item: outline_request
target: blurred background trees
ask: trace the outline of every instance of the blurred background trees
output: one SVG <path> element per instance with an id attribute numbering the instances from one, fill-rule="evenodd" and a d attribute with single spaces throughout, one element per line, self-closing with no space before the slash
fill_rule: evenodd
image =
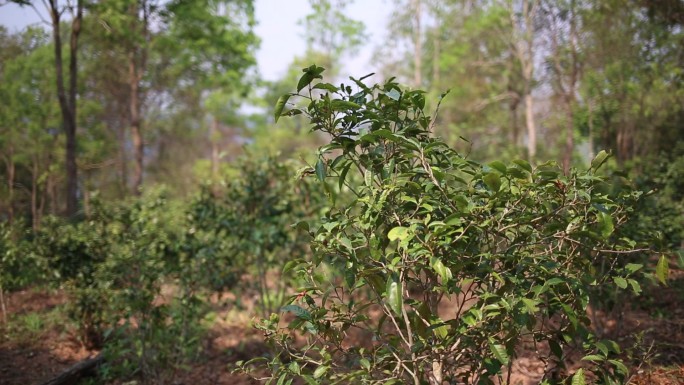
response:
<path id="1" fill-rule="evenodd" d="M 290 119 L 275 125 L 270 111 L 277 97 L 291 88 L 303 68 L 314 62 L 327 68 L 331 83 L 341 80 L 347 59 L 370 41 L 365 25 L 347 14 L 351 1 L 310 0 L 309 13 L 300 16 L 307 51 L 294 59 L 280 81 L 263 81 L 257 72 L 255 54 L 259 44 L 253 0 L 136 1 L 118 0 L 53 3 L 59 12 L 58 30 L 35 27 L 12 31 L 0 26 L 0 91 L 4 102 L 0 108 L 0 153 L 3 165 L 0 171 L 0 218 L 11 222 L 22 217 L 37 228 L 45 214 L 87 214 L 90 196 L 96 190 L 104 199 L 120 199 L 163 182 L 178 197 L 195 192 L 199 181 L 218 181 L 245 146 L 283 158 L 308 159 L 322 138 L 310 134 L 305 120 Z M 408 0 L 396 2 L 368 72 L 380 77 L 398 76 L 398 81 L 427 91 L 433 104 L 446 89 L 451 92 L 442 102 L 435 133 L 469 157 L 483 161 L 497 158 L 559 161 L 567 172 L 571 165 L 583 165 L 601 149 L 614 151 L 614 168 L 649 177 L 682 156 L 681 146 L 675 146 L 684 136 L 683 74 L 684 62 L 684 8 L 679 1 L 547 0 L 498 0 L 478 2 L 467 0 Z M 62 86 L 67 92 L 74 83 L 76 98 L 67 97 L 66 108 L 77 102 L 75 138 L 70 139 L 65 123 L 55 52 L 61 52 L 66 64 L 77 54 L 76 77 L 72 83 L 64 63 Z M 67 165 L 72 141 L 76 166 L 76 207 L 70 207 L 68 182 L 75 174 Z M 82 7 L 82 22 L 77 46 L 70 48 L 73 23 Z M 41 3 L 34 6 L 52 23 Z M 57 30 L 61 43 L 53 38 Z"/>

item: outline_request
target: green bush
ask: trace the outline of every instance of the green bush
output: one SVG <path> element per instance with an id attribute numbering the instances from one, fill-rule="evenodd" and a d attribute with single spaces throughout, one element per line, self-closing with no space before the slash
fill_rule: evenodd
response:
<path id="1" fill-rule="evenodd" d="M 194 270 L 181 251 L 187 228 L 183 207 L 167 199 L 163 191 L 154 191 L 141 198 L 109 204 L 93 199 L 91 215 L 83 221 L 72 223 L 57 219 L 49 219 L 36 234 L 35 248 L 56 273 L 59 281 L 69 294 L 68 313 L 79 327 L 83 340 L 93 347 L 102 347 L 108 359 L 107 374 L 121 378 L 139 374 L 143 380 L 157 380 L 171 374 L 181 363 L 199 350 L 200 320 L 206 312 L 192 285 L 199 279 L 191 274 Z"/>
<path id="2" fill-rule="evenodd" d="M 191 230 L 187 235 L 185 250 L 196 258 L 208 285 L 216 290 L 247 288 L 256 290 L 259 298 L 258 305 L 263 313 L 269 314 L 282 304 L 280 297 L 289 280 L 279 276 L 285 264 L 295 256 L 302 257 L 308 253 L 308 239 L 291 226 L 295 222 L 316 217 L 321 206 L 322 195 L 311 192 L 311 184 L 304 180 L 294 178 L 295 170 L 291 165 L 279 162 L 273 157 L 259 158 L 250 155 L 239 159 L 232 172 L 220 188 L 206 187 L 190 207 Z"/>
<path id="3" fill-rule="evenodd" d="M 46 260 L 41 258 L 40 254 L 36 252 L 31 241 L 31 233 L 29 228 L 27 228 L 23 222 L 19 221 L 12 224 L 5 222 L 0 223 L 0 289 L 10 292 L 24 288 L 31 285 L 39 285 L 47 282 L 50 277 L 49 268 Z"/>
<path id="4" fill-rule="evenodd" d="M 350 202 L 335 200 L 319 225 L 309 226 L 314 256 L 312 261 L 301 260 L 291 266 L 307 283 L 283 310 L 295 316 L 283 329 L 281 315 L 274 314 L 260 325 L 270 340 L 279 346 L 281 354 L 267 363 L 277 384 L 288 384 L 298 377 L 309 383 L 342 383 L 489 384 L 506 382 L 522 344 L 534 345 L 533 352 L 544 365 L 544 383 L 568 381 L 583 383 L 589 371 L 602 383 L 615 383 L 626 380 L 630 370 L 617 358 L 621 352 L 616 343 L 594 337 L 586 311 L 590 292 L 598 286 L 639 291 L 635 275 L 642 265 L 621 263 L 628 255 L 653 253 L 623 235 L 622 229 L 641 193 L 624 187 L 613 195 L 609 183 L 595 172 L 609 155 L 601 151 L 587 171 L 575 170 L 565 176 L 554 162 L 533 166 L 523 160 L 478 164 L 460 155 L 431 134 L 434 121 L 423 113 L 425 103 L 424 92 L 403 90 L 395 81 L 369 86 L 353 78 L 354 86 L 320 83 L 322 68 L 314 66 L 306 68 L 295 93 L 281 97 L 276 107 L 276 117 L 303 114 L 311 120 L 312 130 L 330 134 L 330 143 L 319 150 L 320 157 L 312 171 L 325 191 L 347 191 L 354 196 Z M 566 359 L 570 357 L 582 358 L 583 368 L 571 373 L 563 367 Z M 346 274 L 340 279 L 322 273 L 328 265 L 341 266 Z M 286 110 L 287 101 L 293 97 L 305 98 L 309 106 Z M 667 265 L 660 264 L 658 275 L 664 280 Z M 306 342 L 295 343 L 297 332 Z"/>

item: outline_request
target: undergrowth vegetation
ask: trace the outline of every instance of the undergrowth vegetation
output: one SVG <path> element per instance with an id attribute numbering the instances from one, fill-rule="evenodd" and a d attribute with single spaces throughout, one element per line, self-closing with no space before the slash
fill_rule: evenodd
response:
<path id="1" fill-rule="evenodd" d="M 200 354 L 202 337 L 208 326 L 207 298 L 214 293 L 237 291 L 255 294 L 261 313 L 276 311 L 282 304 L 288 280 L 277 278 L 286 262 L 295 255 L 306 253 L 307 240 L 290 225 L 293 218 L 313 220 L 318 214 L 320 197 L 310 191 L 309 182 L 293 178 L 296 171 L 291 165 L 277 162 L 273 158 L 251 158 L 242 159 L 220 185 L 207 186 L 187 204 L 169 198 L 163 189 L 148 192 L 143 197 L 112 204 L 93 199 L 88 215 L 81 220 L 72 222 L 57 218 L 47 218 L 40 229 L 30 233 L 18 225 L 2 227 L 3 262 L 0 281 L 5 292 L 42 284 L 65 289 L 69 299 L 64 311 L 76 326 L 82 342 L 91 349 L 102 349 L 107 361 L 100 371 L 103 380 L 136 377 L 148 383 L 162 383 Z M 37 328 L 29 318 L 24 323 L 28 332 Z"/>

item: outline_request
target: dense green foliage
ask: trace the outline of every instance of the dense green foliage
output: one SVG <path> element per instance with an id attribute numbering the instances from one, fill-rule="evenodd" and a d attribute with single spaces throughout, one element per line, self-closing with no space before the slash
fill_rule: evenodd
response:
<path id="1" fill-rule="evenodd" d="M 591 290 L 606 287 L 641 291 L 635 276 L 642 265 L 624 262 L 627 256 L 652 255 L 655 251 L 630 239 L 623 229 L 642 193 L 625 186 L 617 190 L 595 172 L 610 155 L 601 151 L 587 171 L 574 170 L 566 176 L 554 162 L 532 167 L 527 161 L 517 160 L 507 165 L 498 161 L 483 165 L 465 158 L 432 135 L 433 120 L 424 114 L 425 99 L 422 91 L 406 91 L 393 81 L 371 87 L 353 78 L 355 85 L 338 87 L 319 81 L 323 68 L 312 66 L 306 69 L 297 87 L 299 93 L 283 96 L 276 107 L 276 116 L 304 114 L 312 121 L 313 129 L 331 135 L 331 144 L 321 147 L 314 173 L 325 191 L 346 190 L 354 196 L 352 202 L 333 204 L 318 226 L 311 226 L 313 261 L 301 260 L 294 268 L 306 281 L 303 293 L 282 309 L 297 316 L 283 331 L 279 315 L 274 314 L 260 326 L 282 350 L 282 356 L 268 363 L 279 383 L 289 378 L 303 377 L 308 383 L 347 381 L 366 383 L 456 383 L 493 384 L 493 377 L 506 382 L 521 343 L 532 343 L 545 365 L 544 383 L 557 382 L 569 376 L 563 366 L 572 351 L 581 352 L 587 368 L 603 383 L 621 383 L 630 372 L 616 356 L 621 352 L 616 343 L 594 337 L 586 313 Z M 345 273 L 341 280 L 319 273 L 324 265 L 340 266 Z M 283 110 L 289 98 L 300 97 L 309 101 L 308 107 Z M 291 331 L 298 331 L 306 337 L 305 347 L 295 347 Z M 585 381 L 582 369 L 573 375 L 573 381 Z"/>
<path id="2" fill-rule="evenodd" d="M 207 326 L 207 300 L 212 293 L 230 291 L 257 296 L 256 304 L 265 314 L 278 309 L 284 301 L 284 292 L 291 289 L 292 280 L 278 278 L 285 264 L 293 257 L 306 255 L 308 240 L 290 224 L 299 220 L 316 221 L 323 195 L 310 192 L 308 180 L 294 179 L 296 169 L 273 158 L 243 158 L 221 184 L 206 187 L 188 203 L 170 199 L 164 190 L 151 192 L 142 197 L 117 203 L 106 203 L 95 197 L 91 202 L 90 213 L 85 220 L 72 223 L 55 217 L 46 218 L 41 228 L 33 233 L 18 225 L 2 227 L 0 247 L 3 259 L 0 281 L 2 290 L 10 291 L 41 283 L 66 289 L 70 299 L 66 309 L 86 346 L 104 349 L 108 363 L 102 373 L 103 378 L 121 378 L 137 376 L 147 382 L 158 383 L 170 378 L 184 363 L 200 354 L 201 338 Z"/>

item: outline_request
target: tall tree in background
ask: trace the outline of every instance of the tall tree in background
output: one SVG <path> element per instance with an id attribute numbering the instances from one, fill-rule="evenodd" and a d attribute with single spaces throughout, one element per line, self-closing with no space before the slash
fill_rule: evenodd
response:
<path id="1" fill-rule="evenodd" d="M 62 137 L 58 134 L 61 121 L 58 101 L 55 91 L 54 51 L 49 43 L 50 37 L 46 31 L 38 28 L 31 28 L 16 34 L 8 35 L 0 28 L 0 45 L 3 49 L 0 59 L 0 99 L 4 101 L 0 107 L 0 158 L 5 166 L 5 176 L 7 180 L 7 189 L 4 193 L 0 210 L 7 212 L 7 219 L 12 223 L 15 211 L 31 222 L 33 228 L 38 228 L 45 210 L 49 207 L 53 214 L 57 205 L 55 202 L 57 194 L 55 190 L 57 169 L 63 166 L 59 159 L 63 156 L 64 150 L 58 143 Z M 3 55 L 11 52 L 11 57 Z"/>
<path id="2" fill-rule="evenodd" d="M 582 29 L 580 14 L 581 7 L 580 0 L 569 0 L 565 1 L 550 1 L 542 3 L 542 11 L 548 43 L 548 53 L 547 66 L 551 75 L 550 83 L 559 96 L 565 108 L 564 130 L 565 134 L 564 147 L 562 154 L 562 161 L 563 169 L 566 174 L 569 172 L 575 147 L 574 139 L 575 131 L 575 115 L 578 87 L 581 82 L 582 71 L 581 44 L 583 40 L 581 34 Z"/>
<path id="3" fill-rule="evenodd" d="M 416 88 L 421 87 L 422 83 L 422 55 L 423 57 L 422 42 L 423 39 L 421 26 L 423 17 L 422 12 L 422 0 L 411 0 L 413 16 L 413 28 L 414 50 L 413 56 L 414 70 L 413 83 Z"/>
<path id="4" fill-rule="evenodd" d="M 238 109 L 248 94 L 254 79 L 248 75 L 256 64 L 254 54 L 259 42 L 253 30 L 255 25 L 253 0 L 195 0 L 193 1 L 172 1 L 167 7 L 170 18 L 168 32 L 163 38 L 162 47 L 166 52 L 172 52 L 176 59 L 168 71 L 179 75 L 180 83 L 196 89 L 202 121 L 208 126 L 208 140 L 211 148 L 210 161 L 211 179 L 215 182 L 219 180 L 219 165 L 222 149 L 225 145 L 226 128 L 233 127 L 231 136 L 234 140 L 238 134 L 234 127 L 239 124 Z M 177 42 L 189 42 L 181 45 Z"/>
<path id="5" fill-rule="evenodd" d="M 145 170 L 149 170 L 145 163 L 151 155 L 162 156 L 163 149 L 151 147 L 146 151 L 146 141 L 163 134 L 157 131 L 161 126 L 149 119 L 150 113 L 157 115 L 156 121 L 164 121 L 169 115 L 182 110 L 184 114 L 190 113 L 198 127 L 206 127 L 207 107 L 215 113 L 207 128 L 215 134 L 209 134 L 215 172 L 218 159 L 218 139 L 221 123 L 218 115 L 226 109 L 235 110 L 236 106 L 225 98 L 214 107 L 215 102 L 206 102 L 217 99 L 216 93 L 238 96 L 246 93 L 247 72 L 254 64 L 254 50 L 258 42 L 252 30 L 254 23 L 253 0 L 205 0 L 158 2 L 150 0 L 113 0 L 100 4 L 98 15 L 111 38 L 110 43 L 116 47 L 119 53 L 119 62 L 127 68 L 128 110 L 134 164 L 130 185 L 135 194 L 140 193 Z M 180 98 L 175 106 L 168 102 L 176 97 Z"/>
<path id="6" fill-rule="evenodd" d="M 70 217 L 76 214 L 78 207 L 78 170 L 76 161 L 77 141 L 76 133 L 77 129 L 77 106 L 78 48 L 83 16 L 84 0 L 67 1 L 65 5 L 56 0 L 43 1 L 49 15 L 49 23 L 51 27 L 54 49 L 54 58 L 56 78 L 57 95 L 62 116 L 62 126 L 66 137 L 65 154 L 66 180 L 66 209 L 65 214 Z M 61 28 L 62 16 L 68 11 L 71 15 L 71 24 L 69 44 L 68 87 L 65 86 L 65 81 L 62 49 L 63 49 Z M 26 0 L 13 0 L 17 4 L 33 7 L 41 18 L 43 17 L 33 2 Z"/>
<path id="7" fill-rule="evenodd" d="M 527 151 L 528 159 L 532 162 L 535 160 L 537 148 L 537 129 L 535 121 L 535 110 L 534 101 L 532 93 L 534 85 L 535 55 L 535 35 L 536 28 L 535 23 L 540 4 L 540 0 L 507 0 L 507 7 L 510 19 L 510 31 L 504 31 L 509 33 L 502 36 L 510 36 L 510 43 L 513 52 L 519 63 L 523 81 L 523 97 L 525 109 L 525 120 L 527 131 Z"/>
<path id="8" fill-rule="evenodd" d="M 146 0 L 140 1 L 130 1 L 128 5 L 129 21 L 128 34 L 130 46 L 128 48 L 128 67 L 130 123 L 131 136 L 133 144 L 134 160 L 134 170 L 132 178 L 132 186 L 134 194 L 140 194 L 143 181 L 144 159 L 144 150 L 142 109 L 145 102 L 146 92 L 142 83 L 147 67 L 147 62 L 150 40 L 150 19 L 157 6 L 155 2 Z"/>

